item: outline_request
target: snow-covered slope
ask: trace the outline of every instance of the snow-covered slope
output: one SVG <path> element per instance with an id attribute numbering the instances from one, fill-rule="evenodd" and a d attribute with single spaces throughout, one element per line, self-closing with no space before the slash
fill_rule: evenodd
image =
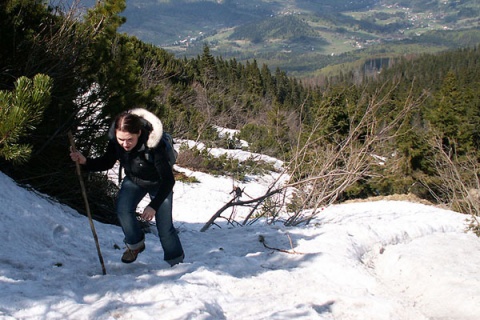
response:
<path id="1" fill-rule="evenodd" d="M 119 261 L 124 248 L 121 228 L 95 222 L 107 274 L 103 275 L 87 218 L 67 207 L 19 187 L 8 177 L 0 172 L 0 280 L 2 294 L 0 298 L 0 318 L 7 319 L 293 319 L 477 319 L 480 312 L 480 243 L 477 237 L 464 233 L 464 216 L 450 211 L 415 203 L 388 201 L 354 203 L 326 207 L 311 225 L 292 228 L 260 222 L 250 226 L 233 228 L 220 221 L 221 228 L 214 226 L 204 232 L 199 231 L 205 222 L 231 198 L 232 179 L 224 177 L 213 177 L 206 174 L 187 172 L 197 177 L 200 183 L 188 184 L 177 182 L 174 195 L 174 219 L 186 252 L 185 263 L 172 267 L 162 261 L 162 250 L 157 237 L 147 233 L 146 242 L 147 248 L 134 263 L 127 265 Z M 258 177 L 242 185 L 250 196 L 261 195 L 273 177 Z"/>

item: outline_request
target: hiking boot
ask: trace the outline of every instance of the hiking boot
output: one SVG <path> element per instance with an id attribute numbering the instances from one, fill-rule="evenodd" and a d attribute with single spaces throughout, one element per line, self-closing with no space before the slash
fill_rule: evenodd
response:
<path id="1" fill-rule="evenodd" d="M 124 263 L 130 263 L 134 262 L 137 258 L 138 254 L 144 251 L 145 249 L 145 244 L 143 244 L 137 249 L 135 249 L 133 250 L 127 247 L 126 251 L 123 254 L 121 260 Z"/>

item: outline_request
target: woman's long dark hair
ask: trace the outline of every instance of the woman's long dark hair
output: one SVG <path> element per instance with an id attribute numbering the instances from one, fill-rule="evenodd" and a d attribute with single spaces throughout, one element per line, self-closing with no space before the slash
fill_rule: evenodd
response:
<path id="1" fill-rule="evenodd" d="M 143 126 L 143 124 L 141 120 L 137 115 L 130 113 L 127 111 L 118 115 L 115 120 L 115 130 L 126 132 L 133 134 L 138 134 L 141 130 Z"/>

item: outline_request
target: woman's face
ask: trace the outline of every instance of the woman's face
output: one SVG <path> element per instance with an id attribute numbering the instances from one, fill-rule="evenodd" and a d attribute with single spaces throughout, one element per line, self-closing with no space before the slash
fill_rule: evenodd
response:
<path id="1" fill-rule="evenodd" d="M 117 130 L 116 133 L 116 138 L 118 143 L 123 147 L 125 151 L 130 151 L 137 145 L 139 137 L 140 137 L 141 131 L 137 134 L 134 134 L 127 132 Z"/>

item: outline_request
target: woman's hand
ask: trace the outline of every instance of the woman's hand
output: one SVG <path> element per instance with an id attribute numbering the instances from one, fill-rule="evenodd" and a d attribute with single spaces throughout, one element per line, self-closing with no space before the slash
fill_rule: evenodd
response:
<path id="1" fill-rule="evenodd" d="M 70 147 L 70 156 L 72 160 L 73 161 L 77 162 L 82 165 L 86 163 L 86 157 L 82 155 L 79 151 L 72 151 L 72 147 Z"/>
<path id="2" fill-rule="evenodd" d="M 147 221 L 151 221 L 155 216 L 156 212 L 154 209 L 149 206 L 147 206 L 144 210 L 142 215 L 141 218 Z"/>

